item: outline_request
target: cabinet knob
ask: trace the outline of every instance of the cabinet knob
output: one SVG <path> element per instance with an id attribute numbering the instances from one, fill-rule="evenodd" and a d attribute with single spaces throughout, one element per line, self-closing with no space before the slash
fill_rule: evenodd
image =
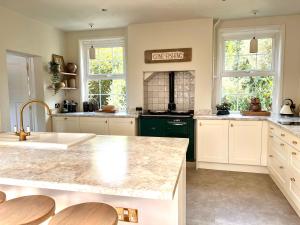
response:
<path id="1" fill-rule="evenodd" d="M 296 152 L 292 152 L 292 155 L 297 155 L 297 153 Z"/>
<path id="2" fill-rule="evenodd" d="M 295 178 L 290 178 L 291 181 L 294 182 L 296 181 Z"/>
<path id="3" fill-rule="evenodd" d="M 199 126 L 202 126 L 201 122 L 199 122 Z"/>
<path id="4" fill-rule="evenodd" d="M 273 135 L 269 135 L 270 139 L 271 138 L 275 137 Z"/>
<path id="5" fill-rule="evenodd" d="M 108 122 L 106 119 L 105 123 L 107 124 Z"/>
<path id="6" fill-rule="evenodd" d="M 281 142 L 280 146 L 284 146 L 283 142 L 282 144 Z"/>
<path id="7" fill-rule="evenodd" d="M 272 130 L 274 130 L 274 128 L 272 127 L 269 128 Z"/>
<path id="8" fill-rule="evenodd" d="M 64 120 L 68 120 L 67 116 L 66 118 L 65 116 Z"/>
<path id="9" fill-rule="evenodd" d="M 283 133 L 280 134 L 282 135 L 280 136 L 285 137 L 285 134 Z"/>
<path id="10" fill-rule="evenodd" d="M 131 121 L 130 124 L 133 124 L 133 121 Z"/>
<path id="11" fill-rule="evenodd" d="M 232 124 L 229 126 L 234 127 L 234 125 Z"/>
<path id="12" fill-rule="evenodd" d="M 281 169 L 284 169 L 284 167 L 282 166 L 278 167 Z"/>
<path id="13" fill-rule="evenodd" d="M 297 145 L 297 141 L 292 141 L 293 144 Z"/>
<path id="14" fill-rule="evenodd" d="M 272 156 L 274 155 L 269 155 L 270 158 L 274 157 Z"/>

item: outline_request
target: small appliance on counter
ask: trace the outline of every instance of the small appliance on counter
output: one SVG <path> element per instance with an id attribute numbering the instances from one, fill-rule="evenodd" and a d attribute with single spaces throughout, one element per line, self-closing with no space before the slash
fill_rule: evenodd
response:
<path id="1" fill-rule="evenodd" d="M 292 100 L 290 99 L 284 99 L 283 102 L 282 107 L 280 111 L 280 114 L 283 116 L 294 116 L 295 111 L 295 107 L 296 107 Z"/>
<path id="2" fill-rule="evenodd" d="M 63 104 L 62 113 L 66 113 L 77 112 L 77 103 L 72 100 L 73 101 L 65 100 L 64 99 Z"/>

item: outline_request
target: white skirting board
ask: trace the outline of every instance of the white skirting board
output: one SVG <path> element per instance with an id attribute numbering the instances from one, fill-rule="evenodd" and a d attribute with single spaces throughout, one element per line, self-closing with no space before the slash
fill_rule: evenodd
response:
<path id="1" fill-rule="evenodd" d="M 266 166 L 255 166 L 245 165 L 227 164 L 217 163 L 201 162 L 197 162 L 196 167 L 198 169 L 206 169 L 217 170 L 230 171 L 243 172 L 256 173 L 269 174 L 269 172 Z"/>

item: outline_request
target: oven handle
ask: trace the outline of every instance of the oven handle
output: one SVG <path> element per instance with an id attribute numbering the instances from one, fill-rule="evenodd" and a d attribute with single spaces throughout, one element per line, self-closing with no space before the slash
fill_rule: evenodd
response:
<path id="1" fill-rule="evenodd" d="M 168 124 L 175 126 L 183 126 L 188 124 L 185 122 L 179 123 L 181 122 L 174 122 L 176 123 L 172 122 L 168 122 Z"/>

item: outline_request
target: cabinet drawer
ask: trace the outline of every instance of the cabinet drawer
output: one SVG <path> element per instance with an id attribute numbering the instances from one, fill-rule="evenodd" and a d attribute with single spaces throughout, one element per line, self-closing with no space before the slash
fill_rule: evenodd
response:
<path id="1" fill-rule="evenodd" d="M 299 152 L 295 149 L 289 146 L 288 148 L 289 150 L 289 154 L 290 158 L 289 163 L 290 169 L 291 169 L 293 173 L 298 173 L 300 176 L 300 152 Z"/>
<path id="2" fill-rule="evenodd" d="M 274 130 L 274 134 L 281 139 L 286 142 L 288 142 L 288 139 L 289 133 L 281 129 L 276 127 Z"/>
<path id="3" fill-rule="evenodd" d="M 287 137 L 287 140 L 290 145 L 299 151 L 300 151 L 300 139 L 295 136 L 291 134 L 290 133 Z"/>
<path id="4" fill-rule="evenodd" d="M 288 159 L 288 154 L 289 154 L 287 149 L 288 145 L 286 143 L 276 136 L 270 136 L 269 146 L 270 146 L 271 151 L 275 152 L 278 156 L 278 157 L 282 158 L 282 159 L 287 161 Z"/>
<path id="5" fill-rule="evenodd" d="M 284 160 L 275 152 L 270 151 L 269 157 L 269 161 L 268 162 L 270 171 L 275 178 L 281 185 L 282 187 L 286 188 L 287 183 L 287 179 L 288 169 L 286 161 Z"/>
<path id="6" fill-rule="evenodd" d="M 297 207 L 300 208 L 300 174 L 298 173 L 291 173 L 291 177 L 290 175 L 289 180 L 288 190 L 289 188 L 289 194 L 291 198 Z"/>

